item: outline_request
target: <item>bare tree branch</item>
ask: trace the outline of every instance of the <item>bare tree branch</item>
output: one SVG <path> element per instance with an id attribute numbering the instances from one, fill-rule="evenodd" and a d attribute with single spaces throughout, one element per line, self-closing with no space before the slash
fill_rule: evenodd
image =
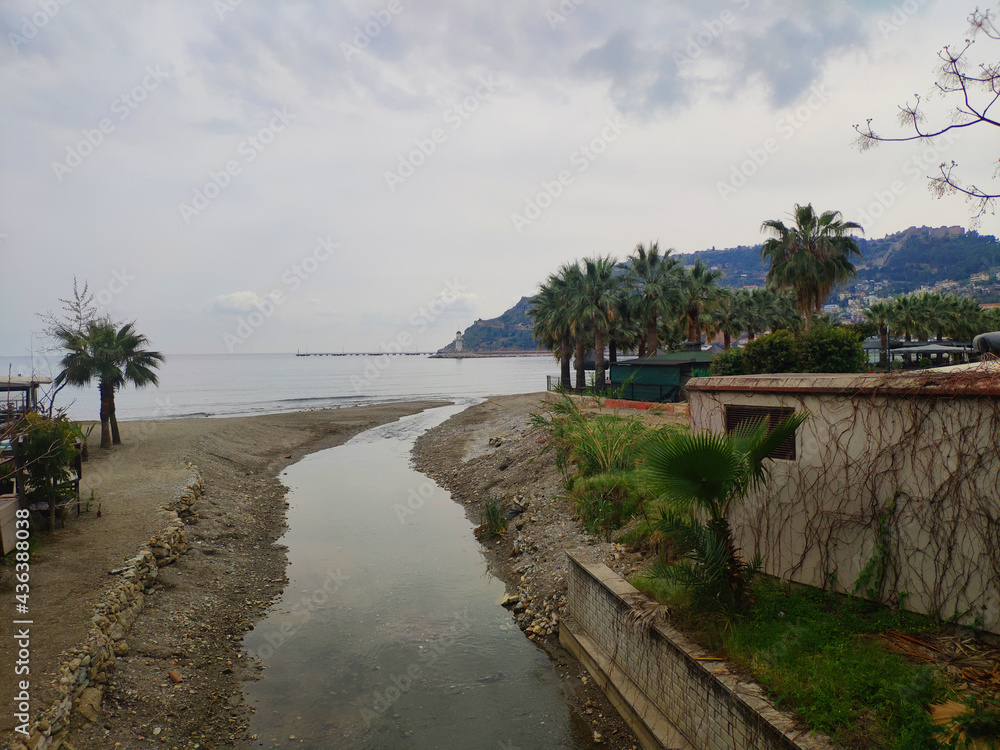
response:
<path id="1" fill-rule="evenodd" d="M 1000 42 L 1000 31 L 995 14 L 991 10 L 981 11 L 977 8 L 969 17 L 969 38 L 959 50 L 946 45 L 937 55 L 941 61 L 935 91 L 943 97 L 956 97 L 961 100 L 951 111 L 949 123 L 927 127 L 928 119 L 923 109 L 924 100 L 916 93 L 912 101 L 900 106 L 897 118 L 900 126 L 913 134 L 894 137 L 881 135 L 872 127 L 872 118 L 854 128 L 858 135 L 854 145 L 861 151 L 866 151 L 886 142 L 928 141 L 978 125 L 1000 126 L 1000 120 L 992 116 L 991 109 L 1000 97 L 1000 63 L 980 63 L 974 66 L 969 60 L 977 35 Z M 972 220 L 975 225 L 985 213 L 994 213 L 996 201 L 1000 196 L 1000 191 L 988 190 L 975 184 L 964 184 L 955 173 L 957 163 L 953 161 L 939 165 L 939 174 L 928 177 L 930 191 L 937 197 L 956 194 L 964 196 L 972 208 Z M 994 180 L 1000 174 L 1000 161 L 991 176 Z"/>

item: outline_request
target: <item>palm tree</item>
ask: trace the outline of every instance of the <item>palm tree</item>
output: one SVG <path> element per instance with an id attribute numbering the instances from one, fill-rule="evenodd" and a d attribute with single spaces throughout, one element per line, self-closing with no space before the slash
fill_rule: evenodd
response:
<path id="1" fill-rule="evenodd" d="M 668 566 L 660 563 L 653 574 L 689 588 L 697 608 L 733 613 L 743 611 L 748 603 L 748 586 L 761 565 L 759 557 L 749 563 L 741 559 L 728 520 L 729 508 L 766 481 L 765 459 L 790 436 L 809 414 L 799 411 L 772 427 L 770 420 L 745 423 L 731 433 L 661 433 L 648 442 L 645 451 L 645 482 L 662 504 L 662 512 L 655 523 L 658 530 L 676 542 L 683 557 L 681 562 Z"/>
<path id="2" fill-rule="evenodd" d="M 877 302 L 872 304 L 862 312 L 869 321 L 877 326 L 880 337 L 880 367 L 884 368 L 888 366 L 889 331 L 889 326 L 893 318 L 893 309 L 891 304 L 886 302 Z"/>
<path id="3" fill-rule="evenodd" d="M 793 214 L 794 226 L 788 227 L 780 220 L 766 220 L 761 229 L 774 235 L 763 243 L 760 257 L 771 262 L 767 277 L 768 285 L 776 289 L 794 289 L 796 296 L 797 308 L 804 317 L 806 331 L 810 328 L 812 315 L 821 309 L 825 300 L 837 284 L 855 275 L 857 271 L 851 261 L 852 256 L 861 257 L 860 248 L 850 231 L 864 231 L 858 223 L 843 221 L 841 212 L 829 211 L 817 216 L 811 204 L 803 206 L 796 204 Z"/>
<path id="4" fill-rule="evenodd" d="M 571 264 L 566 264 L 560 268 L 561 285 L 560 293 L 563 298 L 564 314 L 569 325 L 574 347 L 575 371 L 575 389 L 581 392 L 586 389 L 585 368 L 585 356 L 592 337 L 592 331 L 588 320 L 583 313 L 584 292 L 584 276 L 578 261 Z"/>
<path id="5" fill-rule="evenodd" d="M 750 291 L 743 289 L 734 291 L 724 288 L 719 290 L 719 297 L 716 305 L 711 315 L 711 329 L 723 333 L 723 347 L 726 351 L 731 348 L 733 338 L 738 338 L 748 327 L 750 300 Z"/>
<path id="6" fill-rule="evenodd" d="M 149 339 L 135 331 L 133 322 L 123 324 L 120 328 L 108 317 L 91 322 L 82 332 L 63 329 L 56 332 L 56 337 L 68 352 L 61 361 L 62 371 L 56 376 L 56 383 L 84 386 L 97 379 L 101 400 L 100 414 L 101 424 L 101 448 L 105 449 L 121 442 L 115 414 L 115 391 L 130 383 L 138 388 L 148 385 L 158 385 L 158 377 L 153 370 L 166 360 L 162 354 L 145 349 Z"/>
<path id="7" fill-rule="evenodd" d="M 540 287 L 538 293 L 532 301 L 529 312 L 533 322 L 533 335 L 540 343 L 556 352 L 560 362 L 560 385 L 565 390 L 572 388 L 571 377 L 571 361 L 573 349 L 573 326 L 569 315 L 565 277 L 561 274 L 552 274 Z"/>
<path id="8" fill-rule="evenodd" d="M 618 287 L 616 280 L 617 261 L 610 256 L 583 259 L 583 280 L 578 301 L 578 310 L 581 318 L 590 324 L 593 332 L 595 357 L 595 392 L 602 393 L 606 385 L 604 349 L 608 333 L 617 315 Z"/>
<path id="9" fill-rule="evenodd" d="M 627 282 L 632 293 L 628 298 L 631 313 L 644 328 L 645 354 L 654 355 L 659 345 L 657 329 L 659 318 L 674 314 L 680 300 L 680 283 L 682 276 L 681 263 L 671 256 L 671 248 L 661 254 L 658 244 L 654 242 L 646 249 L 641 243 L 636 246 L 635 253 L 628 261 Z"/>
<path id="10" fill-rule="evenodd" d="M 925 335 L 926 316 L 919 295 L 913 294 L 896 297 L 892 303 L 892 312 L 890 318 L 890 326 L 899 333 L 903 334 L 906 342 L 911 342 L 914 336 L 919 337 Z M 910 353 L 904 353 L 904 364 L 910 364 L 912 360 Z"/>
<path id="11" fill-rule="evenodd" d="M 716 282 L 722 274 L 721 270 L 712 270 L 699 259 L 684 275 L 681 285 L 684 297 L 684 313 L 688 330 L 688 345 L 700 344 L 702 330 L 706 321 L 705 317 L 715 304 L 719 293 L 719 288 Z"/>

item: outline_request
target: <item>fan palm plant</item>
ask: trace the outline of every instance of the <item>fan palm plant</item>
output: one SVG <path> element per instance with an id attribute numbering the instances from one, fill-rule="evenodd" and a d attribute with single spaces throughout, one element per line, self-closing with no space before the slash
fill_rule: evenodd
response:
<path id="1" fill-rule="evenodd" d="M 840 212 L 826 211 L 818 216 L 810 203 L 804 206 L 796 204 L 792 216 L 795 225 L 788 227 L 780 220 L 768 220 L 762 223 L 762 230 L 775 235 L 766 240 L 761 247 L 761 258 L 771 262 L 767 277 L 768 285 L 776 289 L 793 289 L 796 294 L 797 308 L 805 318 L 805 329 L 810 329 L 812 315 L 821 309 L 825 300 L 837 284 L 857 274 L 851 257 L 861 257 L 861 251 L 851 232 L 864 230 L 858 223 L 843 220 Z"/>
<path id="2" fill-rule="evenodd" d="M 655 436 L 645 447 L 645 479 L 648 489 L 659 498 L 662 509 L 655 525 L 658 530 L 674 540 L 683 559 L 671 565 L 660 562 L 653 574 L 689 590 L 695 609 L 733 614 L 744 611 L 749 603 L 748 587 L 762 563 L 759 556 L 748 562 L 743 560 L 735 543 L 728 518 L 730 508 L 767 480 L 765 462 L 770 454 L 796 430 L 808 416 L 808 412 L 798 412 L 775 424 L 760 420 L 744 423 L 729 434 L 706 432 Z"/>
<path id="3" fill-rule="evenodd" d="M 161 353 L 147 350 L 148 339 L 135 331 L 134 321 L 119 326 L 108 318 L 94 320 L 81 331 L 65 329 L 56 332 L 57 339 L 68 352 L 61 361 L 62 371 L 56 376 L 56 383 L 83 386 L 97 380 L 100 394 L 101 444 L 102 450 L 121 443 L 115 412 L 115 392 L 129 383 L 137 387 L 159 384 L 155 369 L 166 360 Z"/>

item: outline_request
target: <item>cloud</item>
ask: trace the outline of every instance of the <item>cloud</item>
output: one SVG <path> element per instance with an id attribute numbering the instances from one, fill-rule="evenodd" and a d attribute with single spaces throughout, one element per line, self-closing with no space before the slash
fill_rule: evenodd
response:
<path id="1" fill-rule="evenodd" d="M 262 296 L 252 291 L 239 291 L 217 296 L 208 302 L 208 308 L 211 313 L 220 314 L 244 314 L 263 307 L 269 302 L 275 301 L 276 294 L 266 294 Z"/>

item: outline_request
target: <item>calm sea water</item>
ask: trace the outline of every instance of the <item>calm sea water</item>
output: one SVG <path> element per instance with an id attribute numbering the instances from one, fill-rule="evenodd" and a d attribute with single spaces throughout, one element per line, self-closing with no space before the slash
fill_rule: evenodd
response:
<path id="1" fill-rule="evenodd" d="M 125 389 L 115 396 L 118 419 L 162 418 L 201 415 L 208 416 L 245 415 L 418 399 L 456 398 L 471 399 L 495 395 L 544 391 L 547 375 L 559 373 L 556 361 L 549 357 L 458 359 L 434 359 L 424 356 L 297 357 L 291 354 L 235 354 L 231 355 L 170 355 L 159 371 L 159 388 Z M 96 384 L 86 388 L 66 387 L 56 397 L 57 406 L 67 406 L 73 419 L 96 419 L 100 410 Z M 0 376 L 32 373 L 53 377 L 59 371 L 57 358 L 0 357 Z"/>

